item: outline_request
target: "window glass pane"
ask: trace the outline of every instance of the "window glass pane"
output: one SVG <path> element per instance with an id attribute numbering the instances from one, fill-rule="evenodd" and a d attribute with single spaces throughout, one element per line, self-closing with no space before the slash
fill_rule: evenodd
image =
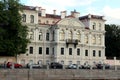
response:
<path id="1" fill-rule="evenodd" d="M 42 47 L 39 47 L 39 54 L 42 54 Z"/>
<path id="2" fill-rule="evenodd" d="M 77 55 L 80 55 L 80 49 L 77 49 Z"/>
<path id="3" fill-rule="evenodd" d="M 93 57 L 95 57 L 95 50 L 93 50 Z"/>
<path id="4" fill-rule="evenodd" d="M 101 57 L 101 51 L 99 49 L 99 57 Z"/>
<path id="5" fill-rule="evenodd" d="M 30 47 L 30 54 L 33 54 L 33 47 Z"/>
<path id="6" fill-rule="evenodd" d="M 69 48 L 69 55 L 72 55 L 72 48 Z"/>
<path id="7" fill-rule="evenodd" d="M 88 56 L 88 50 L 85 50 L 85 56 Z"/>
<path id="8" fill-rule="evenodd" d="M 47 46 L 46 51 L 46 55 L 49 55 L 49 48 Z"/>
<path id="9" fill-rule="evenodd" d="M 61 55 L 64 55 L 64 48 L 61 48 Z"/>

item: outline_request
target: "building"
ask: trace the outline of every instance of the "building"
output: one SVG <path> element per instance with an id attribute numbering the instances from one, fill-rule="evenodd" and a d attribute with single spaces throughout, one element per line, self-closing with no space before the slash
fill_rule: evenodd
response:
<path id="1" fill-rule="evenodd" d="M 65 65 L 72 64 L 72 63 L 79 64 L 84 64 L 86 63 L 93 64 L 97 62 L 104 62 L 105 58 L 106 60 L 105 53 L 105 24 L 104 16 L 101 16 L 89 14 L 81 17 L 79 12 L 76 12 L 76 10 L 73 11 L 72 10 L 70 15 L 67 15 L 67 11 L 61 11 L 61 15 L 57 15 L 56 12 L 56 10 L 53 10 L 53 14 L 47 14 L 45 9 L 40 8 L 42 7 L 37 7 L 25 6 L 24 9 L 25 10 L 21 13 L 22 17 L 22 21 L 23 25 L 27 25 L 29 29 L 29 32 L 28 37 L 31 41 L 28 46 L 27 49 L 29 50 L 24 54 L 18 55 L 18 62 L 22 64 L 25 64 L 30 62 L 33 63 L 39 63 L 45 65 L 50 63 L 51 62 L 59 62 Z"/>

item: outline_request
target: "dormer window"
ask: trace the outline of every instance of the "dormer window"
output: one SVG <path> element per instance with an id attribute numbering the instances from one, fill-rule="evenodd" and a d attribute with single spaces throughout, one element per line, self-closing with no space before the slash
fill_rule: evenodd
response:
<path id="1" fill-rule="evenodd" d="M 34 23 L 34 15 L 30 15 L 30 23 Z"/>

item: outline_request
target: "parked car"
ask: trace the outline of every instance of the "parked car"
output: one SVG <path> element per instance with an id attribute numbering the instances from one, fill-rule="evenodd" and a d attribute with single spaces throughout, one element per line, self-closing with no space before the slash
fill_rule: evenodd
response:
<path id="1" fill-rule="evenodd" d="M 71 64 L 67 66 L 66 69 L 77 69 L 78 65 L 76 64 Z"/>
<path id="2" fill-rule="evenodd" d="M 22 65 L 17 63 L 9 62 L 7 64 L 7 68 L 12 68 L 12 65 L 14 65 L 14 68 L 22 68 Z"/>
<path id="3" fill-rule="evenodd" d="M 82 65 L 82 69 L 90 69 L 92 67 L 88 64 L 84 64 L 86 65 Z"/>
<path id="4" fill-rule="evenodd" d="M 96 63 L 97 69 L 103 69 L 105 66 L 105 69 L 109 69 L 110 67 L 110 65 L 108 64 L 104 64 L 106 63 L 102 64 L 98 63 L 97 65 Z"/>
<path id="5" fill-rule="evenodd" d="M 42 68 L 42 65 L 41 64 L 37 64 L 33 63 L 35 64 L 31 63 L 28 63 L 27 66 L 27 68 L 31 68 L 29 67 L 32 66 L 32 68 Z"/>
<path id="6" fill-rule="evenodd" d="M 53 62 L 49 64 L 51 65 L 49 67 L 53 69 L 62 69 L 63 67 L 63 65 L 57 62 Z"/>

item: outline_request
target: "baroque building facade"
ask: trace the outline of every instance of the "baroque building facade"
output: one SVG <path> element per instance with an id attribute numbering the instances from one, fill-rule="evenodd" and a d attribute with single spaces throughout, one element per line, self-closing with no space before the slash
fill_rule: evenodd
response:
<path id="1" fill-rule="evenodd" d="M 56 10 L 53 10 L 53 14 L 47 14 L 45 11 L 47 10 L 40 8 L 42 7 L 37 7 L 25 6 L 23 12 L 21 12 L 22 17 L 22 21 L 23 25 L 27 25 L 28 27 L 28 37 L 30 40 L 32 42 L 28 44 L 27 51 L 25 54 L 18 55 L 17 62 L 22 63 L 20 64 L 33 63 L 39 63 L 45 65 L 50 63 L 51 62 L 58 62 L 63 64 L 66 65 L 74 63 L 75 64 L 83 64 L 87 63 L 92 65 L 92 64 L 100 62 L 104 62 L 105 58 L 106 60 L 105 53 L 105 25 L 104 27 L 105 21 L 103 16 L 94 15 L 90 14 L 84 16 L 80 16 L 80 14 L 78 11 L 77 13 L 75 9 L 73 12 L 72 10 L 70 15 L 67 15 L 67 11 L 61 11 L 61 14 L 59 15 L 56 14 Z"/>

